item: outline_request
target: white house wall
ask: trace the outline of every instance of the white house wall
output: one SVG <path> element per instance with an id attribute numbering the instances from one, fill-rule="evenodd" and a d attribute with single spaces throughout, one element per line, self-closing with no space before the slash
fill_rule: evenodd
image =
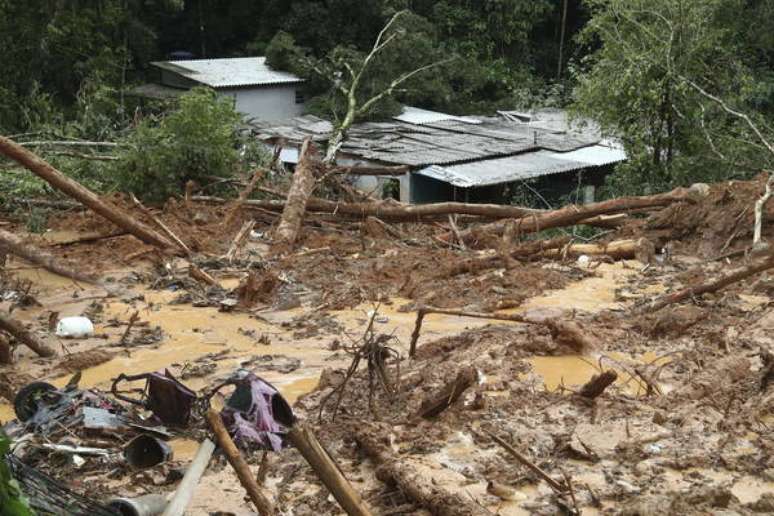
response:
<path id="1" fill-rule="evenodd" d="M 296 104 L 296 91 L 301 85 L 277 85 L 257 88 L 231 89 L 224 89 L 218 90 L 221 94 L 230 96 L 235 99 L 235 109 L 246 117 L 267 120 L 278 120 L 287 119 L 301 115 L 304 107 L 303 103 Z"/>

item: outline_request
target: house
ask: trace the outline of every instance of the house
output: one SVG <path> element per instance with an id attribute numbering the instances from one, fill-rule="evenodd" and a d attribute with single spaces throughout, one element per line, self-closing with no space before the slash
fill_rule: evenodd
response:
<path id="1" fill-rule="evenodd" d="M 155 83 L 143 85 L 134 89 L 133 93 L 139 96 L 155 98 L 173 98 L 196 86 L 206 86 L 215 89 L 219 94 L 232 97 L 237 111 L 241 113 L 248 119 L 257 119 L 271 121 L 291 118 L 301 115 L 304 109 L 304 100 L 302 88 L 303 79 L 292 74 L 273 70 L 266 63 L 264 57 L 163 61 L 150 63 L 157 72 L 158 79 Z"/>
<path id="2" fill-rule="evenodd" d="M 352 127 L 337 157 L 337 162 L 344 166 L 406 166 L 410 171 L 400 178 L 378 177 L 360 177 L 354 180 L 357 187 L 366 191 L 399 192 L 399 199 L 410 204 L 454 200 L 470 202 L 509 202 L 515 185 L 527 181 L 554 197 L 568 194 L 582 186 L 584 202 L 593 202 L 595 189 L 600 186 L 615 164 L 625 161 L 626 155 L 618 143 L 603 138 L 597 126 L 589 121 L 573 122 L 562 110 L 541 110 L 529 113 L 501 112 L 495 117 L 459 117 L 406 106 L 401 115 L 390 121 L 361 123 Z M 329 122 L 308 115 L 291 120 L 254 125 L 257 137 L 269 145 L 283 145 L 282 160 L 290 164 L 297 161 L 298 147 L 306 136 L 324 144 L 333 129 Z"/>

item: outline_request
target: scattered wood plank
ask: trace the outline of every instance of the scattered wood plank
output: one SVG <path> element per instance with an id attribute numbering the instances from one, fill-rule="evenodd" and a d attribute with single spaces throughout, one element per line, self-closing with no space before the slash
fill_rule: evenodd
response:
<path id="1" fill-rule="evenodd" d="M 211 275 L 194 264 L 189 264 L 189 275 L 194 279 L 212 286 L 220 286 L 218 282 Z"/>
<path id="2" fill-rule="evenodd" d="M 192 252 L 188 246 L 159 218 L 155 215 L 138 200 L 134 194 L 131 194 L 131 198 L 133 202 L 138 208 L 160 228 L 162 232 L 174 242 L 186 256 L 190 256 Z"/>
<path id="3" fill-rule="evenodd" d="M 255 220 L 248 220 L 243 225 L 234 238 L 225 257 L 228 262 L 232 262 L 234 261 L 239 250 L 243 247 L 255 225 Z"/>
<path id="4" fill-rule="evenodd" d="M 171 242 L 149 227 L 133 218 L 116 207 L 101 199 L 93 192 L 67 176 L 36 155 L 10 139 L 0 136 L 0 153 L 17 162 L 47 182 L 56 189 L 75 199 L 92 210 L 135 236 L 144 242 L 166 250 L 175 247 Z"/>
<path id="5" fill-rule="evenodd" d="M 25 328 L 21 323 L 0 311 L 0 330 L 4 331 L 12 336 L 17 340 L 30 348 L 37 354 L 42 357 L 51 357 L 56 354 L 54 350 L 49 347 L 36 336 Z"/>
<path id="6" fill-rule="evenodd" d="M 239 480 L 242 485 L 261 516 L 272 516 L 276 513 L 272 502 L 263 493 L 244 458 L 229 435 L 220 415 L 215 409 L 210 408 L 206 415 L 207 420 L 217 442 L 232 467 L 236 473 Z"/>
<path id="7" fill-rule="evenodd" d="M 548 483 L 550 487 L 557 492 L 562 494 L 567 493 L 568 489 L 566 485 L 555 480 L 543 470 L 518 451 L 506 441 L 493 433 L 487 431 L 487 435 L 521 463 Z"/>

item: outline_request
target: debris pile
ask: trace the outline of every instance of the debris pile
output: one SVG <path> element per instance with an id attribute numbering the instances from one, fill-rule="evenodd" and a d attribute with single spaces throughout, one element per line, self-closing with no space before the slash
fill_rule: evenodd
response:
<path id="1" fill-rule="evenodd" d="M 302 156 L 289 194 L 261 185 L 255 173 L 235 201 L 196 196 L 192 189 L 158 209 L 121 195 L 101 199 L 24 149 L 18 151 L 4 139 L 5 152 L 86 207 L 53 217 L 44 235 L 28 235 L 11 215 L 0 215 L 0 340 L 0 420 L 12 441 L 3 463 L 33 507 L 41 513 L 106 514 L 143 508 L 146 514 L 481 514 L 580 514 L 587 511 L 628 514 L 772 513 L 774 482 L 774 305 L 771 301 L 774 256 L 766 246 L 751 246 L 753 206 L 765 188 L 765 177 L 544 211 L 458 202 L 417 207 L 372 199 L 355 191 L 309 152 Z M 774 209 L 764 209 L 763 240 L 774 238 Z M 318 183 L 343 197 L 338 201 L 313 196 Z"/>

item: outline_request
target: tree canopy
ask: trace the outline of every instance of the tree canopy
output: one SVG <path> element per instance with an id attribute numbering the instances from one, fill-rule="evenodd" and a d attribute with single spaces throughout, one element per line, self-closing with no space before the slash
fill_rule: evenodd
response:
<path id="1" fill-rule="evenodd" d="M 331 0 L 100 0 L 92 1 L 0 0 L 0 40 L 5 56 L 0 82 L 0 133 L 9 134 L 42 131 L 62 137 L 115 140 L 144 127 L 136 121 L 135 105 L 126 92 L 130 87 L 151 79 L 148 63 L 182 50 L 198 58 L 266 55 L 272 66 L 305 76 L 308 111 L 340 122 L 347 116 L 349 100 L 340 87 L 351 80 L 348 70 L 362 65 L 380 31 L 397 12 L 407 11 L 387 31 L 395 38 L 367 64 L 356 88 L 358 102 L 380 97 L 357 115 L 358 120 L 391 117 L 402 103 L 457 114 L 493 114 L 496 110 L 559 106 L 598 120 L 605 131 L 622 138 L 631 159 L 616 176 L 615 188 L 664 188 L 697 180 L 748 176 L 773 165 L 744 120 L 729 113 L 728 108 L 744 113 L 767 135 L 771 134 L 768 122 L 774 113 L 774 4 L 768 0 Z M 390 90 L 391 95 L 379 95 L 405 73 L 433 64 Z"/>

